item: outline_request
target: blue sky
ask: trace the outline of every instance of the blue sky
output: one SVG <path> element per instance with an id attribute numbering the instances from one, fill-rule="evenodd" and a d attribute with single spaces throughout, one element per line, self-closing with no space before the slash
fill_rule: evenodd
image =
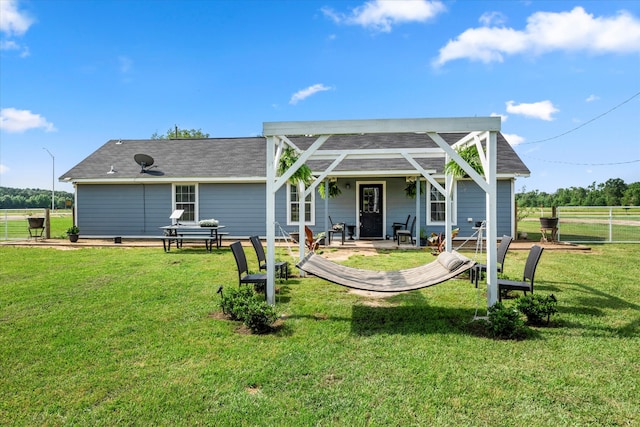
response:
<path id="1" fill-rule="evenodd" d="M 56 190 L 72 191 L 72 186 L 56 179 L 111 138 L 144 139 L 173 127 L 200 129 L 214 137 L 259 136 L 264 121 L 486 116 L 501 115 L 503 133 L 531 170 L 531 177 L 517 179 L 516 189 L 548 191 L 620 178 L 628 183 L 640 181 L 640 1 L 334 1 L 280 1 L 102 0 L 90 1 L 0 0 L 0 186 L 51 189 L 53 155 L 55 159 Z"/>

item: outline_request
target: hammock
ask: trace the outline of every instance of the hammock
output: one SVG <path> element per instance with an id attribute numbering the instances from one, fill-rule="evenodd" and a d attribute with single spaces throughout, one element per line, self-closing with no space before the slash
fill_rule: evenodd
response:
<path id="1" fill-rule="evenodd" d="M 349 267 L 334 263 L 312 252 L 299 262 L 297 267 L 305 272 L 342 286 L 360 290 L 380 292 L 400 292 L 416 290 L 434 285 L 448 280 L 471 268 L 476 262 L 454 251 L 450 253 L 444 251 L 432 262 L 415 268 L 393 271 L 374 271 Z"/>

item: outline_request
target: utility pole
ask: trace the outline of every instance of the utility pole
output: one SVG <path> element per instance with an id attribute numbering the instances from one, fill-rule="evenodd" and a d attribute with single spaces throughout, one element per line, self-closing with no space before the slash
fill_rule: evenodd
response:
<path id="1" fill-rule="evenodd" d="M 44 150 L 48 152 L 52 159 L 52 195 L 51 202 L 52 212 L 55 211 L 55 158 L 54 156 L 47 148 L 43 147 Z"/>

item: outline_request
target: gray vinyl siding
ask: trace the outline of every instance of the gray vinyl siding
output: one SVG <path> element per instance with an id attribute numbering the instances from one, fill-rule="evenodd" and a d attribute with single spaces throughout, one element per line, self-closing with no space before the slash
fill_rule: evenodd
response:
<path id="1" fill-rule="evenodd" d="M 223 231 L 228 232 L 230 236 L 246 237 L 253 235 L 264 236 L 266 227 L 266 193 L 264 184 L 256 183 L 243 184 L 199 184 L 199 219 L 215 218 L 226 227 Z"/>
<path id="2" fill-rule="evenodd" d="M 77 186 L 77 222 L 82 235 L 119 236 L 156 236 L 161 234 L 160 227 L 171 223 L 169 217 L 173 211 L 172 184 L 139 184 L 97 185 L 83 184 Z M 229 233 L 229 238 L 243 238 L 253 235 L 266 236 L 266 192 L 264 183 L 231 183 L 227 184 L 199 184 L 198 189 L 198 220 L 214 218 L 226 227 L 224 231 Z M 457 222 L 455 226 L 460 228 L 459 238 L 472 236 L 474 223 L 485 219 L 485 193 L 472 181 L 464 180 L 457 183 Z M 390 178 L 371 181 L 386 181 L 386 234 L 391 235 L 393 222 L 405 223 L 407 215 L 415 216 L 416 200 L 406 197 L 404 190 L 407 184 L 405 178 Z M 328 199 L 328 213 L 334 222 L 357 224 L 356 201 L 356 181 L 368 181 L 342 178 L 338 182 L 341 192 L 341 196 Z M 511 214 L 512 210 L 511 181 L 504 180 L 497 183 L 498 192 L 497 196 L 498 236 L 511 235 Z M 297 225 L 287 225 L 286 185 L 277 192 L 275 218 L 282 228 L 288 232 L 297 231 Z M 316 192 L 315 203 L 315 223 L 310 225 L 315 233 L 323 231 L 325 224 L 325 201 Z M 422 226 L 428 233 L 445 231 L 443 226 L 427 225 L 426 194 L 421 194 L 420 199 L 420 214 Z M 348 181 L 351 188 L 344 187 Z M 275 234 L 280 234 L 277 226 Z M 466 218 L 473 218 L 469 223 Z"/>
<path id="3" fill-rule="evenodd" d="M 457 194 L 457 222 L 456 227 L 460 228 L 459 237 L 468 237 L 474 234 L 473 228 L 476 221 L 484 221 L 486 217 L 486 195 L 484 191 L 472 181 L 466 180 L 458 181 Z M 498 236 L 507 235 L 511 235 L 511 206 L 512 202 L 511 193 L 511 180 L 501 180 L 497 182 L 497 220 L 498 218 L 497 230 Z M 472 222 L 468 222 L 468 218 L 472 218 Z M 444 227 L 440 227 L 440 231 L 444 231 Z"/>
<path id="4" fill-rule="evenodd" d="M 115 185 L 84 185 L 77 185 L 77 196 L 76 219 L 81 235 L 136 236 L 160 235 L 159 227 L 168 224 L 172 209 L 170 184 L 137 184 Z"/>

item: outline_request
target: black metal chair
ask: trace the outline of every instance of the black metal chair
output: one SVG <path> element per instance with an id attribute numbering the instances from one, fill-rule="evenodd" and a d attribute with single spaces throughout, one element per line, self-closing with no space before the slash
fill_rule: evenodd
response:
<path id="1" fill-rule="evenodd" d="M 341 243 L 343 246 L 345 242 L 346 228 L 346 224 L 344 223 L 333 223 L 331 216 L 328 216 L 331 226 L 330 230 L 329 228 L 327 235 L 328 237 L 328 244 L 330 244 L 332 239 L 333 235 L 337 233 L 341 234 Z"/>
<path id="2" fill-rule="evenodd" d="M 401 239 L 403 240 L 403 244 L 408 239 L 411 244 L 415 244 L 416 242 L 415 237 L 415 233 L 416 217 L 414 217 L 412 223 L 410 230 L 405 229 L 403 230 L 398 230 L 396 233 L 397 244 L 399 245 L 401 243 Z"/>
<path id="3" fill-rule="evenodd" d="M 411 214 L 409 214 L 405 222 L 405 223 L 394 222 L 392 225 L 393 235 L 393 239 L 397 241 L 397 231 L 400 230 L 406 230 L 408 227 L 411 216 Z"/>
<path id="4" fill-rule="evenodd" d="M 230 245 L 232 251 L 237 265 L 239 281 L 239 286 L 243 284 L 249 284 L 260 285 L 261 288 L 266 289 L 267 279 L 267 274 L 249 274 L 246 257 L 240 241 L 236 241 Z"/>
<path id="5" fill-rule="evenodd" d="M 513 239 L 511 236 L 504 235 L 502 238 L 497 250 L 497 272 L 502 273 L 504 268 L 504 263 L 507 252 Z M 470 281 L 475 282 L 475 286 L 477 289 L 479 280 L 482 278 L 482 274 L 487 271 L 487 264 L 476 264 L 470 271 Z"/>
<path id="6" fill-rule="evenodd" d="M 540 246 L 534 244 L 531 248 L 528 256 L 526 262 L 522 281 L 515 281 L 500 279 L 497 280 L 498 290 L 498 295 L 500 302 L 502 298 L 502 291 L 515 290 L 524 291 L 525 296 L 527 292 L 533 293 L 534 285 L 534 277 L 538 262 L 544 249 Z"/>
<path id="7" fill-rule="evenodd" d="M 250 240 L 255 250 L 260 270 L 267 270 L 266 255 L 264 249 L 260 240 L 259 236 L 250 236 Z M 284 278 L 288 281 L 288 263 L 285 261 L 281 262 L 275 262 L 275 270 L 277 274 L 277 277 L 281 279 Z"/>

